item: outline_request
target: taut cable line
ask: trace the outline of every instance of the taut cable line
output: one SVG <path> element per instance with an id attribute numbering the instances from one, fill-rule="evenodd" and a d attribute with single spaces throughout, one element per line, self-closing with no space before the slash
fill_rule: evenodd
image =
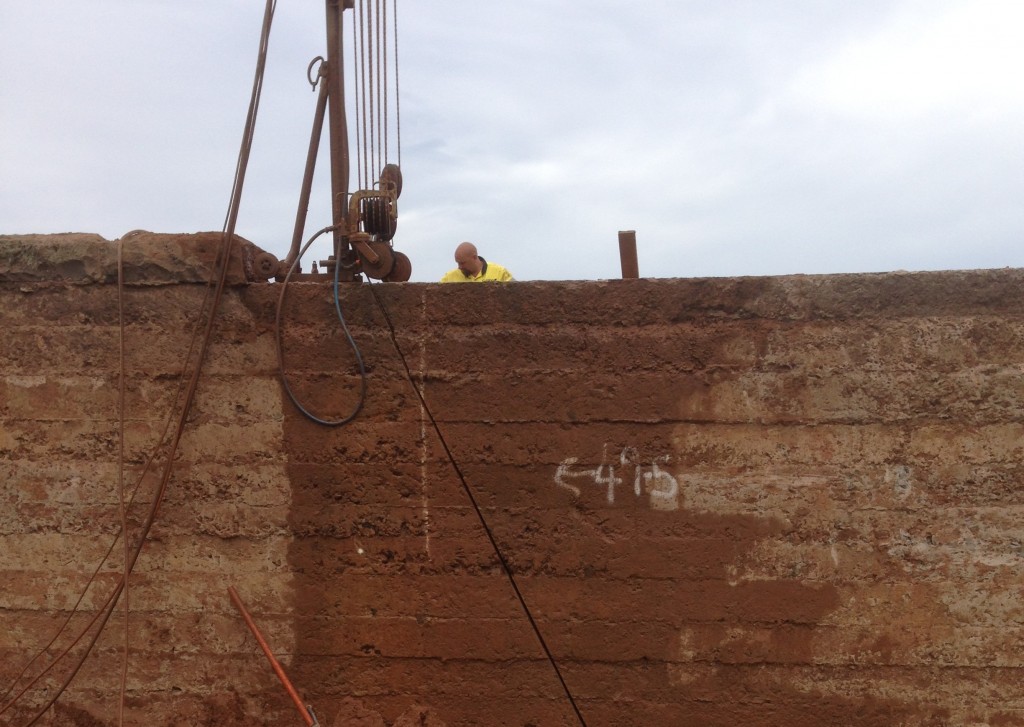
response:
<path id="1" fill-rule="evenodd" d="M 356 151 L 355 156 L 357 167 L 357 178 L 360 186 L 364 186 L 363 171 L 364 166 L 360 150 L 360 144 L 361 134 L 359 122 L 361 115 L 363 105 L 360 98 L 359 69 L 356 49 L 358 48 L 358 39 L 357 23 L 353 21 L 352 26 L 353 70 L 353 79 L 354 91 L 352 95 L 354 100 L 355 131 L 356 139 L 355 147 Z"/>
<path id="2" fill-rule="evenodd" d="M 354 108 L 356 119 L 357 177 L 362 188 L 370 188 L 376 183 L 376 175 L 391 159 L 391 136 L 392 130 L 391 108 L 392 87 L 397 111 L 398 105 L 397 23 L 397 0 L 392 0 L 392 9 L 389 16 L 387 0 L 359 0 L 357 18 L 352 30 L 355 97 Z M 395 124 L 398 159 L 400 165 L 400 122 L 396 117 Z"/>
<path id="3" fill-rule="evenodd" d="M 359 19 L 360 35 L 360 41 L 359 48 L 353 52 L 358 52 L 359 67 L 361 72 L 358 82 L 360 86 L 361 95 L 363 100 L 361 132 L 364 176 L 361 180 L 360 187 L 368 188 L 371 164 L 369 157 L 369 141 L 368 136 L 369 128 L 368 115 L 372 118 L 372 109 L 368 111 L 368 104 L 372 101 L 367 98 L 368 83 L 367 78 L 367 33 L 365 15 L 366 0 L 360 0 L 360 15 Z"/>
<path id="4" fill-rule="evenodd" d="M 375 55 L 377 66 L 377 75 L 376 94 L 378 107 L 377 112 L 377 164 L 374 169 L 379 170 L 386 161 L 382 151 L 382 147 L 385 134 L 383 123 L 387 102 L 386 95 L 382 95 L 382 65 L 381 61 L 382 55 L 382 38 L 384 34 L 382 27 L 381 0 L 377 0 L 376 21 Z"/>
<path id="5" fill-rule="evenodd" d="M 393 11 L 392 15 L 394 42 L 395 93 L 396 125 L 397 163 L 401 167 L 401 119 L 400 108 L 399 75 L 398 34 L 397 0 L 393 0 Z"/>
<path id="6" fill-rule="evenodd" d="M 276 0 L 267 0 L 252 94 L 236 170 L 219 253 L 214 264 L 214 272 L 204 298 L 199 321 L 203 321 L 202 313 L 206 313 L 202 342 L 185 393 L 185 398 L 173 436 L 167 444 L 166 457 L 158 488 L 125 568 L 126 574 L 132 572 L 158 513 L 173 471 L 173 463 L 198 387 L 199 376 L 212 338 L 213 326 L 226 283 L 232 244 L 246 168 L 251 147 L 265 68 L 266 54 Z M 105 628 L 127 584 L 127 578 L 121 577 L 103 606 L 70 646 L 43 670 L 43 674 L 70 652 L 71 648 L 81 640 L 98 621 L 99 625 L 64 680 L 24 727 L 34 725 L 51 709 L 79 672 Z M 6 711 L 40 678 L 40 674 L 10 702 L 0 712 Z M 193 345 L 200 331 L 198 324 L 193 333 Z M 156 449 L 162 448 L 165 443 L 162 439 Z M 127 540 L 128 534 L 123 531 L 122 536 Z M 189 357 L 193 350 L 190 346 Z"/>
<path id="7" fill-rule="evenodd" d="M 124 292 L 123 238 L 118 239 L 117 257 L 118 314 L 119 328 L 119 386 L 118 409 L 119 429 L 118 440 L 118 499 L 121 530 L 125 535 L 122 539 L 123 547 L 123 560 L 122 577 L 124 584 L 124 596 L 123 655 L 120 679 L 120 693 L 118 707 L 118 724 L 123 727 L 126 697 L 130 644 L 129 618 L 130 614 L 129 570 L 130 548 L 128 533 L 128 513 L 125 498 L 125 480 L 124 476 L 125 452 L 126 398 L 125 333 Z"/>
<path id="8" fill-rule="evenodd" d="M 399 345 L 395 328 L 389 313 L 375 290 L 375 286 L 371 285 L 370 290 L 387 324 L 392 344 L 402 364 L 408 380 L 440 443 L 453 470 L 456 475 L 507 578 L 518 602 L 577 719 L 582 727 L 587 727 L 586 722 L 551 650 L 548 645 L 534 616 L 519 586 L 513 570 L 500 547 L 494 534 L 482 511 L 477 499 L 426 401 L 424 394 L 417 384 L 407 360 Z"/>
<path id="9" fill-rule="evenodd" d="M 391 64 L 388 40 L 393 24 L 388 13 L 387 0 L 328 0 L 328 50 L 326 68 L 321 65 L 321 75 L 327 78 L 327 98 L 319 98 L 290 252 L 284 261 L 268 260 L 261 263 L 261 271 L 281 281 L 301 250 L 309 190 L 315 165 L 316 140 L 325 106 L 329 110 L 331 147 L 333 257 L 321 263 L 329 267 L 341 264 L 341 282 L 362 282 L 362 276 L 392 282 L 405 282 L 411 277 L 411 263 L 407 256 L 393 249 L 392 241 L 397 227 L 397 202 L 402 186 L 399 165 L 391 163 Z M 340 61 L 344 10 L 353 10 L 351 38 L 351 71 Z M 358 189 L 349 191 L 350 163 L 354 169 Z M 394 85 L 397 105 L 398 84 L 396 62 Z M 346 111 L 355 110 L 351 125 Z M 350 87 L 346 96 L 346 79 Z"/>
<path id="10" fill-rule="evenodd" d="M 384 164 L 391 160 L 388 151 L 388 139 L 390 130 L 389 123 L 388 64 L 388 54 L 387 31 L 388 27 L 387 4 L 386 0 L 384 0 L 383 9 L 383 29 L 381 41 L 383 49 L 383 90 L 384 106 L 383 108 L 384 120 L 383 126 L 385 131 L 383 135 L 384 147 Z"/>

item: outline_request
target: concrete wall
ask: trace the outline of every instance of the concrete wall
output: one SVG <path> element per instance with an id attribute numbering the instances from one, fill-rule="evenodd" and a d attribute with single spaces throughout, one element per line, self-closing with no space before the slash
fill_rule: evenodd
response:
<path id="1" fill-rule="evenodd" d="M 303 724 L 225 590 L 235 586 L 298 689 L 326 725 L 580 725 L 567 691 L 588 725 L 1024 725 L 1022 457 L 1024 453 L 1024 308 L 1021 271 L 508 284 L 490 286 L 348 285 L 339 301 L 367 368 L 365 406 L 353 423 L 326 428 L 301 415 L 282 392 L 274 333 L 280 285 L 248 282 L 252 249 L 237 250 L 162 505 L 128 585 L 128 629 L 120 603 L 79 673 L 42 725 L 116 725 L 124 647 L 128 643 L 126 725 Z M 217 235 L 164 236 L 142 233 L 124 238 L 125 396 L 121 398 L 116 244 L 92 236 L 0 237 L 0 690 L 5 690 L 71 616 L 54 654 L 84 629 L 119 581 L 123 561 L 117 488 L 140 485 L 128 532 L 138 533 L 160 479 L 192 335 L 207 293 Z M 321 418 L 343 417 L 357 400 L 361 377 L 326 283 L 304 281 L 288 285 L 281 328 L 285 365 L 293 391 Z M 2 715 L 0 724 L 23 724 L 70 671 L 63 660 Z M 75 613 L 75 602 L 110 547 L 112 553 Z M 124 466 L 119 464 L 124 401 Z M 515 575 L 506 575 L 491 539 Z M 29 683 L 23 676 L 3 703 Z"/>

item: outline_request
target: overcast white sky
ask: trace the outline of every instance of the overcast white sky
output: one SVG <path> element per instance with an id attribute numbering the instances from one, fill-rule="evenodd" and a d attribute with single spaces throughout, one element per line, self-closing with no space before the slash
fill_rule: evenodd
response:
<path id="1" fill-rule="evenodd" d="M 1014 0 L 648 0 L 632 3 L 609 0 L 397 0 L 403 186 L 395 247 L 411 257 L 414 281 L 434 281 L 450 268 L 456 243 L 473 240 L 485 257 L 508 267 L 518 279 L 599 279 L 620 277 L 617 231 L 636 229 L 641 276 L 677 277 L 1024 267 L 1024 3 Z M 222 229 L 247 108 L 264 9 L 263 0 L 0 0 L 0 234 L 91 231 L 113 240 L 134 229 L 182 233 Z M 283 258 L 290 244 L 316 98 L 305 78 L 308 61 L 326 51 L 324 2 L 279 0 L 269 46 L 268 68 L 237 233 Z M 328 161 L 320 159 L 306 234 L 330 224 Z M 327 257 L 326 243 L 303 261 Z"/>

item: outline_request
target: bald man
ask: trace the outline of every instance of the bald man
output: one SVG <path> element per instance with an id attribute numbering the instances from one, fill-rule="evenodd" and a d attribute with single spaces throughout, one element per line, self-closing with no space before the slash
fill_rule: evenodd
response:
<path id="1" fill-rule="evenodd" d="M 488 263 L 483 257 L 479 256 L 475 245 L 469 242 L 462 242 L 456 249 L 454 257 L 458 267 L 445 274 L 441 279 L 441 283 L 466 282 L 506 282 L 514 279 L 507 269 L 502 266 L 492 263 Z"/>

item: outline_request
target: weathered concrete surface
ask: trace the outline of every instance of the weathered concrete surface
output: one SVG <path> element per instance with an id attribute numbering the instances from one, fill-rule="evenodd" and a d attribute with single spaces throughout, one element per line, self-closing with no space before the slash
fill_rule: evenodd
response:
<path id="1" fill-rule="evenodd" d="M 9 282 L 60 282 L 85 284 L 117 282 L 119 245 L 94 234 L 70 233 L 63 235 L 0 235 L 0 279 Z M 165 234 L 136 230 L 119 239 L 124 281 L 128 283 L 144 285 L 177 284 L 208 281 L 223 240 L 222 233 Z M 236 235 L 233 254 L 226 274 L 226 282 L 231 285 L 257 281 L 253 260 L 262 250 Z"/>
<path id="2" fill-rule="evenodd" d="M 274 336 L 277 284 L 248 284 L 239 251 L 164 503 L 129 585 L 127 723 L 169 725 L 299 724 L 295 711 L 226 595 L 235 585 L 299 689 L 328 725 L 570 725 L 579 723 L 487 535 L 492 536 L 587 725 L 1024 725 L 1022 456 L 1024 435 L 1024 272 L 1018 270 L 765 278 L 508 284 L 499 286 L 357 285 L 342 287 L 341 306 L 367 366 L 367 402 L 354 423 L 327 429 L 301 416 L 281 392 Z M 115 244 L 92 237 L 90 264 L 75 268 L 83 237 L 0 238 L 0 580 L 0 689 L 6 689 L 65 619 L 118 530 L 119 342 Z M 129 521 L 137 530 L 156 477 L 139 475 L 171 416 L 214 253 L 190 254 L 190 237 L 148 235 L 125 239 L 125 482 L 143 482 Z M 330 284 L 304 282 L 288 286 L 282 338 L 292 390 L 320 417 L 343 417 L 357 401 L 359 370 L 335 316 Z M 125 622 L 116 614 L 49 724 L 115 725 Z M 119 542 L 71 624 L 75 635 L 105 599 L 120 573 Z M 2 716 L 17 725 L 48 693 L 38 684 Z M 154 265 L 150 248 L 175 251 Z"/>

